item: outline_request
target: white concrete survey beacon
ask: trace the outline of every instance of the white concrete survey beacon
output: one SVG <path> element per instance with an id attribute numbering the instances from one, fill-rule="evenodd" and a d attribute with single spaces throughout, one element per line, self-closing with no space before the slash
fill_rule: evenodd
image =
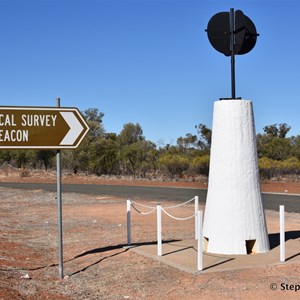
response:
<path id="1" fill-rule="evenodd" d="M 254 123 L 252 102 L 247 100 L 226 100 L 216 101 L 214 105 L 210 162 L 209 181 L 204 220 L 203 231 L 206 252 L 224 254 L 235 254 L 264 253 L 269 250 L 269 242 L 261 196 L 257 152 L 255 127 Z"/>

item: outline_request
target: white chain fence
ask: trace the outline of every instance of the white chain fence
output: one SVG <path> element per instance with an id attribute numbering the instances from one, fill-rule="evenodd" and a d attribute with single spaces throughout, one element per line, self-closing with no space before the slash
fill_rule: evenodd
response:
<path id="1" fill-rule="evenodd" d="M 131 207 L 137 212 L 142 215 L 148 215 L 154 212 L 157 208 L 154 206 L 145 205 L 140 203 L 135 202 L 131 200 L 127 200 L 130 201 Z M 150 211 L 144 212 L 137 208 L 137 206 L 144 208 L 151 209 L 149 210 Z"/>
<path id="2" fill-rule="evenodd" d="M 127 200 L 131 202 L 131 205 L 135 205 L 140 206 L 145 208 L 156 209 L 156 206 L 151 206 L 142 204 L 131 200 Z"/>
<path id="3" fill-rule="evenodd" d="M 131 200 L 127 200 L 131 202 L 131 207 L 138 213 L 143 215 L 147 215 L 157 210 L 157 206 L 151 206 L 143 204 Z M 178 208 L 182 206 L 186 205 L 191 202 L 195 200 L 197 196 L 187 201 L 176 205 L 164 207 L 162 205 L 162 209 L 165 213 L 165 214 L 174 219 L 179 220 L 187 220 L 196 216 L 195 215 L 194 213 L 192 216 L 185 218 L 180 218 L 172 216 L 172 215 L 165 210 L 170 209 Z M 148 212 L 142 212 L 139 208 L 138 210 L 137 206 L 150 209 Z"/>
<path id="4" fill-rule="evenodd" d="M 157 215 L 157 221 L 158 231 L 161 226 L 159 223 L 161 223 L 161 210 L 169 217 L 175 220 L 182 221 L 188 220 L 194 218 L 195 218 L 195 239 L 197 239 L 197 214 L 199 205 L 199 201 L 198 196 L 193 197 L 193 198 L 181 203 L 174 205 L 164 207 L 159 204 L 155 206 L 147 205 L 130 200 L 127 200 L 127 237 L 128 245 L 131 245 L 131 208 L 136 212 L 142 215 L 150 215 L 156 211 Z M 195 211 L 191 216 L 185 217 L 181 217 L 175 216 L 168 211 L 176 208 L 180 208 L 185 205 L 189 204 L 194 201 Z"/>
<path id="5" fill-rule="evenodd" d="M 131 200 L 127 200 L 127 241 L 128 245 L 131 245 L 131 207 L 138 213 L 142 215 L 149 215 L 156 211 L 157 215 L 157 255 L 162 257 L 162 234 L 161 236 L 162 228 L 162 223 L 161 212 L 163 212 L 169 217 L 175 220 L 182 221 L 188 220 L 194 218 L 195 218 L 195 239 L 198 240 L 198 249 L 202 249 L 202 212 L 198 211 L 199 205 L 199 200 L 198 195 L 189 200 L 179 204 L 170 206 L 162 207 L 160 203 L 155 206 L 151 206 L 139 203 Z M 195 211 L 191 216 L 185 217 L 177 217 L 173 215 L 169 212 L 167 210 L 179 208 L 192 202 L 194 201 Z M 198 251 L 198 270 L 202 270 L 202 251 Z M 147 211 L 142 211 L 142 209 L 147 209 Z"/>
<path id="6" fill-rule="evenodd" d="M 195 217 L 195 214 L 192 215 L 184 218 L 176 217 L 172 215 L 168 212 L 162 207 L 161 208 L 161 209 L 166 215 L 175 220 L 182 221 L 184 221 Z"/>
<path id="7" fill-rule="evenodd" d="M 162 211 L 168 216 L 173 219 L 176 220 L 180 221 L 184 221 L 195 217 L 195 213 L 192 215 L 184 218 L 180 217 L 176 217 L 166 210 L 169 209 L 173 209 L 181 207 L 188 204 L 193 201 L 196 201 L 197 196 L 195 196 L 195 197 L 185 202 L 181 203 L 177 205 L 169 206 L 165 207 L 161 206 Z"/>
<path id="8" fill-rule="evenodd" d="M 169 206 L 163 208 L 165 209 L 171 209 L 180 207 L 185 205 L 193 201 L 195 201 L 195 200 L 197 196 L 196 196 L 191 199 L 185 202 L 181 203 L 177 205 Z"/>

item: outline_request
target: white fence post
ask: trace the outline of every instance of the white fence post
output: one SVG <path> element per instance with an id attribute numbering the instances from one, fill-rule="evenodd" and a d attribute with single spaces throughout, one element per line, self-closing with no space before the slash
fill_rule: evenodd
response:
<path id="1" fill-rule="evenodd" d="M 131 201 L 129 200 L 127 200 L 127 243 L 129 247 L 131 244 Z"/>
<path id="2" fill-rule="evenodd" d="M 158 256 L 162 256 L 162 236 L 161 232 L 162 228 L 161 216 L 161 206 L 159 203 L 157 206 L 157 248 L 158 246 L 157 250 Z"/>
<path id="3" fill-rule="evenodd" d="M 198 238 L 198 224 L 197 215 L 199 208 L 199 200 L 198 196 L 195 196 L 195 240 L 199 239 Z"/>
<path id="4" fill-rule="evenodd" d="M 285 226 L 284 209 L 284 205 L 280 205 L 280 260 L 281 262 L 285 262 Z"/>
<path id="5" fill-rule="evenodd" d="M 197 231 L 198 237 L 197 235 L 198 240 L 197 245 L 198 243 L 198 255 L 197 259 L 198 271 L 202 271 L 203 269 L 203 246 L 202 242 L 203 238 L 202 218 L 202 211 L 198 210 L 197 213 Z"/>

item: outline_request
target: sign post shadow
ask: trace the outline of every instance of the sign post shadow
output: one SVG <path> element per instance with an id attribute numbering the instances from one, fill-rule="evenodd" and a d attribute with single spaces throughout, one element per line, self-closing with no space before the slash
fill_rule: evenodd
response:
<path id="1" fill-rule="evenodd" d="M 10 107 L 6 106 L 0 107 L 0 149 L 36 149 L 57 150 L 56 156 L 57 164 L 57 198 L 58 220 L 58 239 L 59 273 L 60 280 L 64 277 L 63 272 L 63 255 L 62 220 L 62 191 L 61 168 L 61 149 L 76 149 L 82 141 L 90 129 L 87 123 L 77 108 L 64 107 L 60 107 L 60 98 L 56 98 L 56 107 Z"/>

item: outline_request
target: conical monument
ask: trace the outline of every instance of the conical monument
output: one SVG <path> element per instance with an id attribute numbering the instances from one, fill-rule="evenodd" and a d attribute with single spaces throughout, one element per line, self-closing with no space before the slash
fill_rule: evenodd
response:
<path id="1" fill-rule="evenodd" d="M 234 254 L 263 253 L 269 251 L 269 243 L 261 197 L 256 141 L 252 102 L 245 100 L 221 100 L 214 103 L 210 164 L 209 181 L 204 220 L 203 231 L 206 246 L 204 250 L 208 252 L 224 254 Z"/>
<path id="2" fill-rule="evenodd" d="M 230 9 L 230 13 L 226 12 L 218 13 L 212 17 L 208 24 L 207 32 L 209 40 L 214 48 L 226 56 L 231 56 L 231 83 L 232 97 L 222 99 L 214 103 L 211 150 L 210 159 L 209 181 L 203 227 L 204 249 L 208 252 L 223 254 L 239 254 L 262 253 L 269 251 L 269 242 L 261 196 L 257 152 L 256 137 L 252 102 L 248 100 L 237 99 L 235 95 L 235 55 L 247 54 L 255 46 L 258 35 L 254 24 L 241 10 Z"/>

